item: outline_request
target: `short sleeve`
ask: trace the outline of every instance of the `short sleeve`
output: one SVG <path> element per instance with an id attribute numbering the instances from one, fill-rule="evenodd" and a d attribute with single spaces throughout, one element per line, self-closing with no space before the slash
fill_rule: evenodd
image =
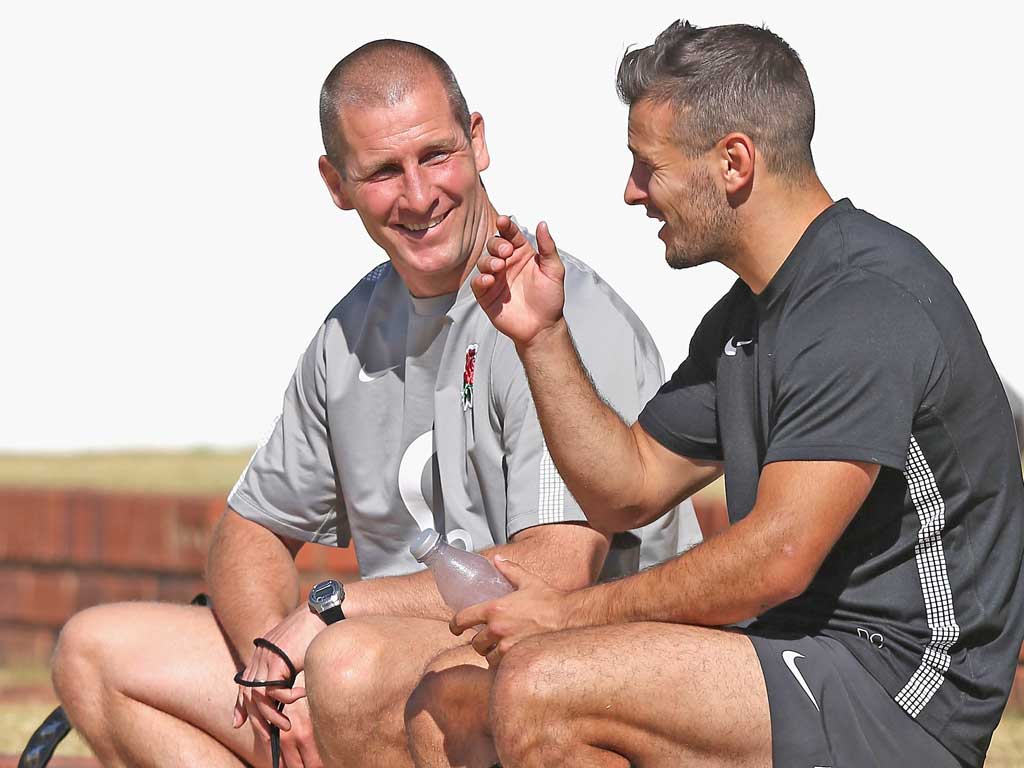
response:
<path id="1" fill-rule="evenodd" d="M 716 375 L 717 358 L 721 350 L 722 325 L 729 314 L 730 301 L 728 293 L 704 318 L 691 339 L 687 357 L 640 413 L 639 424 L 651 437 L 674 453 L 699 460 L 723 461 L 718 430 Z"/>
<path id="2" fill-rule="evenodd" d="M 285 393 L 282 410 L 269 437 L 256 451 L 228 499 L 228 505 L 239 514 L 287 538 L 316 543 L 345 546 L 350 538 L 347 520 L 336 479 L 326 411 L 324 339 L 325 328 L 321 328 L 302 356 Z"/>
<path id="3" fill-rule="evenodd" d="M 860 277 L 822 291 L 787 321 L 776 345 L 774 376 L 775 393 L 765 462 L 793 460 L 845 460 L 871 462 L 903 471 L 916 415 L 927 410 L 941 392 L 947 362 L 939 333 L 917 300 L 896 285 L 880 277 Z"/>

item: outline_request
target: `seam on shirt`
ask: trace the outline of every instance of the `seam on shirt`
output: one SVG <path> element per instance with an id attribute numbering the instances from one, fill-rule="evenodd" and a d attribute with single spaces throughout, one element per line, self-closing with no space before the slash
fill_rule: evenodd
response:
<path id="1" fill-rule="evenodd" d="M 239 489 L 227 499 L 227 504 L 233 508 L 232 499 L 236 498 L 248 506 L 250 511 L 272 523 L 281 529 L 296 533 L 295 539 L 311 543 L 322 544 L 325 537 L 319 534 L 323 530 L 324 522 L 319 526 L 316 532 L 311 532 L 305 529 L 301 529 L 282 521 L 274 515 L 267 512 L 252 496 L 249 492 L 243 489 Z M 341 546 L 336 543 L 330 546 Z"/>

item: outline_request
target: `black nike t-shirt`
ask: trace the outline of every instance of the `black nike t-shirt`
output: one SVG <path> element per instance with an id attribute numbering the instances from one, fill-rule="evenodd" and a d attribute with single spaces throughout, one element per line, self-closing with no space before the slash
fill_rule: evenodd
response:
<path id="1" fill-rule="evenodd" d="M 819 633 L 840 640 L 911 716 L 967 764 L 980 764 L 1007 698 L 1024 632 L 1022 557 L 1024 550 L 1024 490 L 1012 419 L 1005 394 L 971 315 L 948 273 L 918 240 L 842 200 L 816 218 L 765 290 L 756 296 L 739 280 L 703 319 L 690 344 L 688 357 L 640 415 L 640 425 L 664 446 L 683 456 L 724 461 L 730 521 L 736 523 L 753 509 L 762 467 L 773 461 L 850 460 L 876 463 L 882 467 L 871 493 L 804 593 L 760 616 L 756 625 L 766 631 Z"/>

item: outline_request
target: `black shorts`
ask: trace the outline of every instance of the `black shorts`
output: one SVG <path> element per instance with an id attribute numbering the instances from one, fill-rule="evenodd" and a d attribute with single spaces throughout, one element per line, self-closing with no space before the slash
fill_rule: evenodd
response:
<path id="1" fill-rule="evenodd" d="M 841 643 L 830 638 L 801 636 L 791 640 L 769 637 L 746 630 L 758 656 L 765 679 L 770 709 L 773 763 L 778 768 L 960 768 L 961 764 L 942 744 L 906 713 Z"/>

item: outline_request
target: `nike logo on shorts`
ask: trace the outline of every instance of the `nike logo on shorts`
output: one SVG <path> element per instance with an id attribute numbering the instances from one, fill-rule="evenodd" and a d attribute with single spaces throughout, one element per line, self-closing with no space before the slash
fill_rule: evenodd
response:
<path id="1" fill-rule="evenodd" d="M 820 709 L 807 683 L 797 667 L 796 662 L 796 658 L 806 658 L 796 651 L 788 650 L 782 652 L 782 657 L 784 662 L 819 713 Z"/>

